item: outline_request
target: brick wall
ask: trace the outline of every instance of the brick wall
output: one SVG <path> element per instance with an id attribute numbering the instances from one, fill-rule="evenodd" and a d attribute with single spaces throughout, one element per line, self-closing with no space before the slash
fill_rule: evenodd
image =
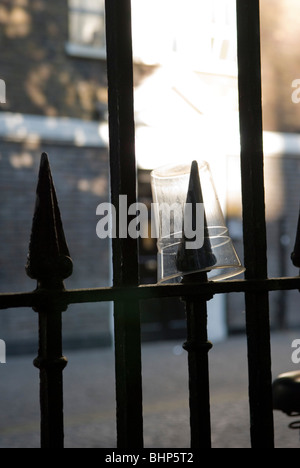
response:
<path id="1" fill-rule="evenodd" d="M 0 76 L 7 84 L 7 104 L 0 106 L 4 111 L 51 116 L 70 116 L 91 120 L 98 117 L 98 103 L 106 101 L 106 67 L 104 61 L 80 59 L 68 56 L 65 51 L 65 46 L 68 39 L 68 0 L 62 0 L 1 0 L 0 5 L 0 41 L 1 45 Z"/>
<path id="2" fill-rule="evenodd" d="M 100 120 L 106 112 L 107 100 L 107 89 L 106 60 L 83 58 L 69 55 L 66 51 L 66 45 L 68 41 L 68 0 L 0 0 L 0 42 L 1 46 L 0 63 L 0 78 L 6 82 L 7 88 L 7 103 L 0 105 L 0 111 L 50 116 L 66 116 L 88 120 Z M 146 76 L 152 73 L 153 67 L 135 63 L 134 70 L 134 77 L 137 84 Z"/>
<path id="3" fill-rule="evenodd" d="M 2 140 L 0 147 L 0 291 L 26 291 L 35 288 L 35 283 L 27 278 L 24 269 L 28 246 L 35 196 L 35 190 L 40 152 L 48 151 L 51 163 L 66 234 L 74 264 L 74 274 L 67 282 L 69 288 L 93 287 L 107 285 L 109 280 L 109 254 L 108 245 L 96 237 L 96 206 L 108 197 L 108 182 L 107 155 L 105 150 L 50 144 L 15 143 Z M 106 98 L 106 63 L 102 60 L 80 59 L 66 54 L 65 47 L 68 37 L 68 0 L 0 0 L 0 78 L 6 82 L 7 104 L 0 104 L 0 111 L 43 116 L 65 116 L 87 120 L 99 120 L 99 109 L 105 108 Z M 297 44 L 300 7 L 298 0 L 265 0 L 261 5 L 262 53 L 264 130 L 298 132 L 300 128 L 300 106 L 291 102 L 292 80 L 298 78 L 299 50 Z M 285 229 L 293 241 L 298 210 L 298 197 L 299 163 L 297 157 L 277 159 L 275 171 L 268 181 L 268 186 L 271 194 L 266 207 L 275 214 L 268 224 L 270 273 L 280 274 L 279 251 L 279 233 L 280 210 L 285 213 Z M 109 306 L 105 304 L 72 306 L 64 315 L 64 337 L 70 343 L 107 341 L 109 333 Z M 37 316 L 30 310 L 0 312 L 0 338 L 7 341 L 8 351 L 16 345 L 29 346 L 37 337 Z M 287 294 L 287 302 L 284 307 L 289 311 L 289 323 L 299 324 L 296 292 Z M 139 82 L 152 71 L 151 67 L 135 66 L 135 81 Z M 296 274 L 289 261 L 291 245 L 284 252 L 288 274 Z M 242 314 L 243 304 L 230 303 L 229 314 Z M 272 310 L 278 308 L 278 295 L 272 295 Z M 283 193 L 284 207 L 275 207 Z"/>
<path id="4" fill-rule="evenodd" d="M 261 33 L 262 69 L 263 93 L 264 121 L 264 129 L 269 131 L 290 132 L 299 132 L 300 128 L 300 104 L 297 105 L 292 102 L 291 96 L 293 91 L 292 84 L 293 80 L 300 78 L 300 72 L 299 68 L 300 58 L 300 50 L 298 44 L 299 39 L 300 15 L 300 4 L 298 0 L 265 0 L 260 2 L 261 14 Z"/>
<path id="5" fill-rule="evenodd" d="M 291 154 L 265 154 L 265 194 L 267 229 L 268 257 L 268 273 L 269 277 L 297 276 L 298 272 L 292 263 L 290 257 L 294 247 L 299 211 L 299 199 L 300 156 L 294 152 Z M 239 180 L 239 156 L 231 156 L 228 161 L 228 178 L 227 187 L 228 199 L 227 210 L 229 230 L 232 226 L 233 239 L 241 260 L 243 259 L 241 206 Z M 270 293 L 270 319 L 272 327 L 276 328 L 281 326 L 288 327 L 300 327 L 299 302 L 299 291 L 280 291 Z M 229 294 L 228 299 L 228 324 L 231 331 L 238 331 L 246 326 L 244 313 L 245 307 L 243 295 L 239 294 Z"/>
<path id="6" fill-rule="evenodd" d="M 15 140 L 10 128 L 1 129 L 0 144 L 0 292 L 27 291 L 35 289 L 35 282 L 26 277 L 25 267 L 35 199 L 35 193 L 40 155 L 42 151 L 48 152 L 62 215 L 66 236 L 74 265 L 73 276 L 66 281 L 67 288 L 80 288 L 106 286 L 110 284 L 110 254 L 108 242 L 99 240 L 96 235 L 96 208 L 101 201 L 108 201 L 108 159 L 107 150 L 98 148 L 81 148 L 66 144 L 51 143 L 41 144 L 39 135 L 33 140 L 21 142 L 19 138 Z M 6 82 L 6 104 L 0 104 L 0 112 L 45 117 L 66 117 L 88 121 L 101 121 L 105 116 L 107 93 L 106 62 L 102 60 L 86 59 L 71 56 L 66 53 L 66 44 L 68 40 L 68 0 L 0 0 L 0 78 Z M 64 338 L 69 347 L 72 343 L 76 346 L 108 343 L 110 339 L 110 304 L 84 304 L 71 306 L 64 316 Z M 36 349 L 37 329 L 37 317 L 32 310 L 5 310 L 0 316 L 0 337 L 7 342 L 7 353 L 27 349 Z M 137 82 L 148 73 L 148 67 L 136 66 L 135 77 Z M 36 131 L 35 127 L 30 129 L 32 134 Z"/>
<path id="7" fill-rule="evenodd" d="M 67 288 L 79 288 L 108 286 L 110 282 L 110 258 L 108 241 L 100 241 L 96 235 L 96 208 L 102 201 L 108 201 L 108 164 L 107 151 L 96 148 L 80 148 L 65 146 L 42 144 L 42 151 L 48 152 L 66 236 L 70 251 L 74 264 L 74 273 L 66 282 Z M 12 143 L 1 141 L 0 146 L 0 183 L 1 193 L 0 216 L 0 292 L 31 291 L 36 287 L 35 282 L 27 278 L 24 267 L 26 263 L 35 199 L 35 193 L 41 148 L 32 149 L 25 143 Z M 82 304 L 72 306 L 64 315 L 64 338 L 67 344 L 101 344 L 109 342 L 109 304 Z M 0 314 L 0 337 L 7 341 L 8 352 L 27 347 L 32 347 L 37 335 L 37 317 L 33 310 L 7 310 Z"/>

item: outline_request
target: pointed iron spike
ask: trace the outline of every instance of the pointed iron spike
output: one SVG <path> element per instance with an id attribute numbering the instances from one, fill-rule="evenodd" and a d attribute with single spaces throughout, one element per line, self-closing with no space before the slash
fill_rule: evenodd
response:
<path id="1" fill-rule="evenodd" d="M 176 267 L 179 272 L 190 272 L 202 270 L 209 271 L 210 267 L 214 266 L 217 262 L 215 255 L 213 254 L 210 240 L 205 211 L 204 208 L 204 243 L 202 247 L 198 249 L 186 249 L 186 241 L 193 241 L 193 239 L 187 239 L 185 235 L 185 230 L 183 224 L 183 233 L 181 242 L 179 246 L 176 258 Z M 193 214 L 191 222 L 193 231 L 197 230 L 196 221 L 196 217 L 194 214 L 197 203 L 204 203 L 197 161 L 193 161 L 191 167 L 190 177 L 186 203 L 189 203 L 193 205 Z M 186 222 L 185 217 L 183 222 Z"/>
<path id="2" fill-rule="evenodd" d="M 52 178 L 50 166 L 47 154 L 43 153 L 41 158 L 36 195 L 36 202 L 29 248 L 28 260 L 26 271 L 29 277 L 36 279 L 44 284 L 50 284 L 59 283 L 72 274 L 72 263 L 66 242 L 55 190 Z"/>
<path id="3" fill-rule="evenodd" d="M 56 193 L 55 187 L 53 181 L 49 160 L 47 153 L 43 153 L 41 157 L 41 171 L 47 174 L 50 186 L 51 200 L 52 198 L 53 213 L 52 211 L 51 216 L 53 215 L 56 236 L 57 244 L 57 248 L 60 255 L 64 255 L 69 257 L 70 255 L 65 236 L 59 208 Z M 40 189 L 40 193 L 43 189 L 43 185 Z"/>
<path id="4" fill-rule="evenodd" d="M 192 204 L 193 208 L 193 212 L 194 214 L 196 207 L 197 202 L 203 204 L 203 196 L 202 191 L 199 174 L 199 169 L 197 161 L 193 161 L 191 167 L 187 197 L 186 202 L 188 204 Z M 192 228 L 195 232 L 196 228 L 196 216 L 193 214 L 192 219 Z M 204 222 L 205 236 L 207 233 L 207 224 L 205 215 L 204 214 L 205 220 L 204 218 Z"/>
<path id="5" fill-rule="evenodd" d="M 193 161 L 191 167 L 189 183 L 187 198 L 187 203 L 203 203 L 203 198 L 201 186 L 200 182 L 199 171 L 198 163 L 197 161 Z"/>
<path id="6" fill-rule="evenodd" d="M 295 267 L 300 268 L 300 209 L 299 211 L 299 215 L 297 229 L 295 242 L 294 249 L 291 255 L 291 257 L 293 264 Z"/>
<path id="7" fill-rule="evenodd" d="M 46 152 L 43 152 L 41 156 L 40 167 L 40 168 L 45 165 L 47 165 L 50 170 L 50 167 L 48 155 Z"/>

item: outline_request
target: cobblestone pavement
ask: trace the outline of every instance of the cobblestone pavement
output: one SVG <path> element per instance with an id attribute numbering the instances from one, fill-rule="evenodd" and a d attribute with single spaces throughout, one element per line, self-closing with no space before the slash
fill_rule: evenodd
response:
<path id="1" fill-rule="evenodd" d="M 64 372 L 65 408 L 65 444 L 67 448 L 115 448 L 114 357 L 110 349 L 65 352 L 70 362 Z M 145 448 L 189 448 L 189 419 L 187 381 L 187 354 L 181 350 L 181 342 L 164 342 L 143 345 L 144 424 Z M 249 433 L 249 418 L 247 388 L 247 354 L 245 337 L 237 336 L 216 344 L 210 353 L 212 432 L 213 448 L 250 448 Z M 23 356 L 21 357 L 8 357 L 6 365 L 0 365 L 0 448 L 38 448 L 39 444 L 38 372 L 32 365 L 32 359 L 36 356 Z M 291 362 L 292 349 L 291 344 L 293 340 L 300 337 L 300 330 L 281 333 L 273 333 L 272 340 L 273 377 L 290 370 L 297 370 L 297 366 Z M 291 418 L 274 411 L 276 448 L 300 448 L 299 434 L 287 428 Z"/>

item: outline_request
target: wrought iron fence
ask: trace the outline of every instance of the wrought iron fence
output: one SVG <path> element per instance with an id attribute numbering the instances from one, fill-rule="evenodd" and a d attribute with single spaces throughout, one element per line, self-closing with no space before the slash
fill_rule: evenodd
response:
<path id="1" fill-rule="evenodd" d="M 33 308 L 39 315 L 39 351 L 34 363 L 40 370 L 41 442 L 43 448 L 62 448 L 64 439 L 63 416 L 63 393 L 62 374 L 67 362 L 62 353 L 62 333 L 61 316 L 69 304 L 114 301 L 115 343 L 117 444 L 119 448 L 143 448 L 143 420 L 140 323 L 139 301 L 153 298 L 172 297 L 184 297 L 187 305 L 187 320 L 188 338 L 185 347 L 189 355 L 191 431 L 191 448 L 207 448 L 211 446 L 209 397 L 208 356 L 210 345 L 207 340 L 206 321 L 206 303 L 213 295 L 236 292 L 245 294 L 249 369 L 250 432 L 253 448 L 272 448 L 274 444 L 269 313 L 268 297 L 270 291 L 300 289 L 300 277 L 268 279 L 267 268 L 263 162 L 260 56 L 259 0 L 237 0 L 239 90 L 244 248 L 246 275 L 244 280 L 208 282 L 202 277 L 177 285 L 138 285 L 138 248 L 136 239 L 113 239 L 113 286 L 109 288 L 66 290 L 62 281 L 72 273 L 72 264 L 65 238 L 47 155 L 42 155 L 37 191 L 37 199 L 30 242 L 27 272 L 30 277 L 37 280 L 37 288 L 34 292 L 0 294 L 0 309 L 26 307 Z M 118 212 L 119 195 L 127 195 L 129 204 L 136 202 L 136 177 L 133 96 L 133 79 L 131 29 L 131 0 L 106 0 L 107 63 L 108 75 L 110 146 L 111 200 Z"/>

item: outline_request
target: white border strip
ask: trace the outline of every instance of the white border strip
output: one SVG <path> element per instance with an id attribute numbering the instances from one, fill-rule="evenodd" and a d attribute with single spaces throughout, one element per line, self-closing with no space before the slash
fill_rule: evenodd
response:
<path id="1" fill-rule="evenodd" d="M 104 47 L 103 49 L 89 46 L 82 45 L 78 45 L 71 42 L 66 42 L 65 47 L 66 53 L 72 56 L 80 58 L 96 59 L 102 60 L 106 60 L 106 50 Z"/>
<path id="2" fill-rule="evenodd" d="M 26 142 L 31 143 L 55 143 L 79 147 L 84 147 L 107 148 L 109 143 L 108 132 L 108 124 L 105 122 L 102 123 L 77 119 L 58 117 L 50 117 L 2 112 L 0 112 L 0 140 L 22 143 Z M 286 133 L 264 132 L 264 152 L 265 156 L 288 155 L 300 157 L 300 135 L 295 133 Z M 237 155 L 239 153 L 238 135 L 237 135 L 236 146 Z M 232 147 L 227 153 L 231 154 L 235 152 Z"/>
<path id="3" fill-rule="evenodd" d="M 295 133 L 286 133 L 268 132 L 264 132 L 263 136 L 264 152 L 265 156 L 276 155 L 285 155 L 296 156 L 300 157 L 300 135 Z"/>
<path id="4" fill-rule="evenodd" d="M 54 117 L 49 117 L 23 114 L 7 113 L 0 113 L 0 139 L 8 141 L 34 143 L 49 142 L 81 147 L 99 147 L 107 148 L 108 144 L 108 127 L 107 123 L 90 122 L 78 119 Z"/>

